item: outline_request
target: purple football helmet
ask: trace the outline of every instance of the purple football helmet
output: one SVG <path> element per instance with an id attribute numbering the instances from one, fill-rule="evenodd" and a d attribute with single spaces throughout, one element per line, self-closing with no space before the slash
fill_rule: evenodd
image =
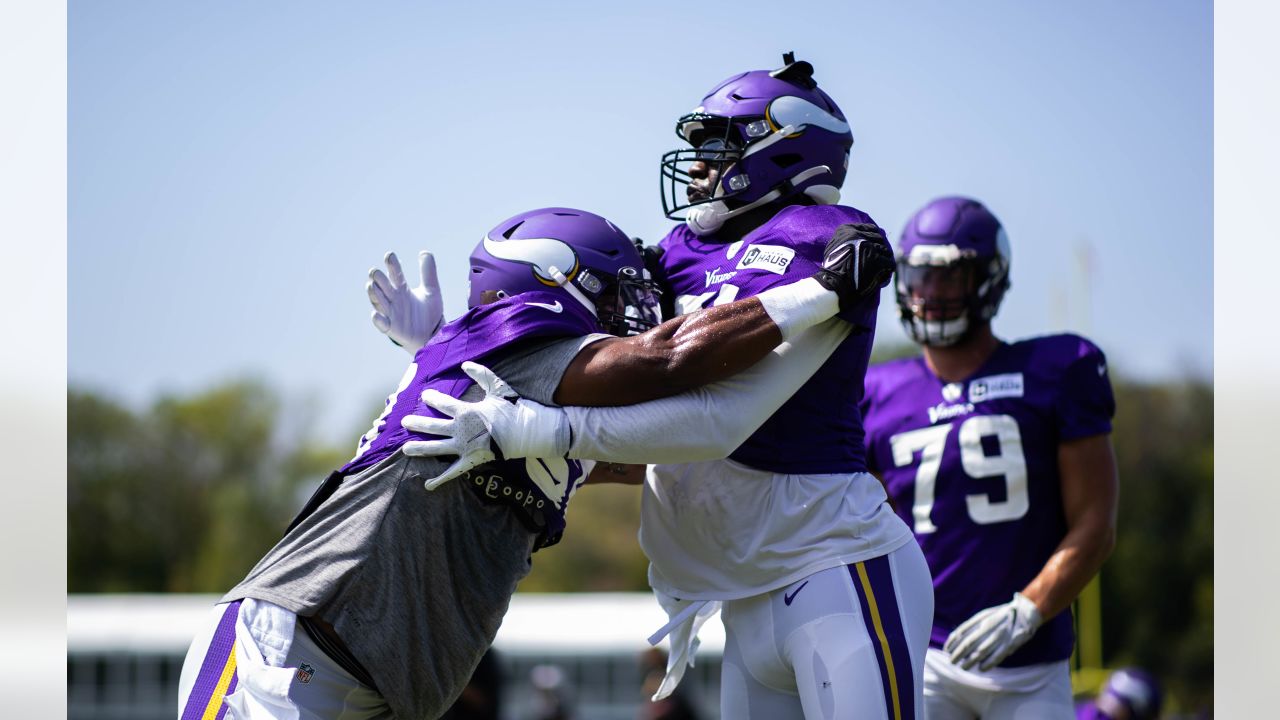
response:
<path id="1" fill-rule="evenodd" d="M 949 346 L 961 341 L 977 326 L 993 318 L 1010 284 L 1011 251 L 1006 234 L 999 220 L 981 202 L 958 196 L 935 199 L 914 214 L 908 221 L 900 240 L 896 282 L 896 297 L 904 329 L 915 342 L 931 346 Z"/>
<path id="2" fill-rule="evenodd" d="M 1154 720 L 1159 717 L 1162 704 L 1162 690 L 1159 682 L 1152 674 L 1137 668 L 1122 668 L 1112 673 L 1108 678 L 1097 698 L 1094 700 L 1095 716 L 1109 720 Z"/>
<path id="3" fill-rule="evenodd" d="M 835 204 L 846 175 L 853 135 L 843 113 L 831 98 L 812 80 L 813 66 L 786 53 L 783 68 L 773 71 L 749 71 L 722 81 L 703 98 L 699 107 L 677 120 L 676 135 L 693 146 L 664 153 L 661 165 L 663 208 L 668 218 L 685 220 L 692 231 L 701 236 L 716 232 L 727 219 L 759 206 L 799 194 L 818 204 Z M 694 187 L 690 167 L 701 162 L 718 171 L 718 181 L 706 194 Z"/>
<path id="4" fill-rule="evenodd" d="M 563 291 L 571 301 L 581 303 L 597 316 L 605 330 L 616 335 L 634 334 L 659 324 L 657 289 L 649 279 L 638 251 L 630 238 L 605 218 L 586 211 L 552 207 L 524 212 L 501 222 L 484 237 L 470 256 L 468 307 L 473 308 L 486 302 L 532 291 Z"/>

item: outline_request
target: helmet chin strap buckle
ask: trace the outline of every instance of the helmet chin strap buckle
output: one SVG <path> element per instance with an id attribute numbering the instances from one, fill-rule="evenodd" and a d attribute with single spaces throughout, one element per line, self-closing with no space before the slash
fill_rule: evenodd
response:
<path id="1" fill-rule="evenodd" d="M 701 237 L 712 234 L 722 227 L 727 210 L 721 200 L 691 207 L 686 215 L 685 221 L 688 228 L 696 235 Z"/>
<path id="2" fill-rule="evenodd" d="M 701 237 L 711 234 L 719 230 L 727 220 L 775 200 L 782 196 L 782 189 L 774 189 L 757 200 L 735 209 L 730 210 L 721 199 L 695 206 L 689 210 L 686 216 L 686 224 L 692 232 Z"/>
<path id="3" fill-rule="evenodd" d="M 692 207 L 686 215 L 686 224 L 695 235 L 702 237 L 717 232 L 727 220 L 760 206 L 791 194 L 796 186 L 814 177 L 832 171 L 825 165 L 819 165 L 803 171 L 786 181 L 757 200 L 735 209 L 730 210 L 722 200 L 716 200 Z M 813 185 L 801 191 L 819 204 L 828 205 L 836 204 L 840 197 L 839 189 L 829 185 Z"/>
<path id="4" fill-rule="evenodd" d="M 576 300 L 582 304 L 594 315 L 598 314 L 595 304 L 588 299 L 577 287 L 573 285 L 561 271 L 555 266 L 548 266 L 548 272 L 554 281 Z"/>

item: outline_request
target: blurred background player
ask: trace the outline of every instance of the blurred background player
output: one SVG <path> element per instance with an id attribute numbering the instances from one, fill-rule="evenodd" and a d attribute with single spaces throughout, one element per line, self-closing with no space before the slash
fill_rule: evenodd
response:
<path id="1" fill-rule="evenodd" d="M 1137 668 L 1122 668 L 1111 674 L 1096 698 L 1077 705 L 1076 720 L 1155 720 L 1160 717 L 1163 695 L 1161 684 L 1152 674 Z"/>
<path id="2" fill-rule="evenodd" d="M 949 196 L 928 203 L 909 219 L 898 246 L 896 293 L 904 330 L 924 350 L 921 356 L 875 365 L 868 371 L 863 408 L 869 466 L 884 480 L 899 516 L 910 525 L 929 562 L 935 589 L 934 623 L 925 666 L 925 715 L 931 720 L 1073 718 L 1068 662 L 1074 641 L 1070 604 L 1100 568 L 1114 545 L 1118 475 L 1109 435 L 1115 405 L 1102 352 L 1086 339 L 1066 333 L 1007 343 L 995 338 L 990 325 L 1009 286 L 1010 250 L 1005 231 L 995 216 L 977 200 Z"/>
<path id="3" fill-rule="evenodd" d="M 401 450 L 406 443 L 432 439 L 401 426 L 401 416 L 433 413 L 419 401 L 424 392 L 452 398 L 503 395 L 509 386 L 464 371 L 469 361 L 486 361 L 502 371 L 513 388 L 544 403 L 638 402 L 721 379 L 757 362 L 802 324 L 774 321 L 766 306 L 819 309 L 801 318 L 812 325 L 834 315 L 839 305 L 835 291 L 779 288 L 768 298 L 750 299 L 633 334 L 656 323 L 655 300 L 642 276 L 642 260 L 628 237 L 599 215 L 563 208 L 549 208 L 516 215 L 489 232 L 471 256 L 469 311 L 444 327 L 419 350 L 351 461 L 324 482 L 277 544 L 219 604 L 189 649 L 180 681 L 180 717 L 289 718 L 436 718 L 455 700 L 492 641 L 518 581 L 529 571 L 532 552 L 556 543 L 564 529 L 564 510 L 588 468 L 557 455 L 532 453 L 527 461 L 493 457 L 457 482 L 430 493 L 422 481 L 446 469 L 439 460 L 406 456 Z"/>
<path id="4" fill-rule="evenodd" d="M 572 720 L 576 717 L 571 689 L 566 681 L 564 671 L 556 664 L 539 664 L 531 669 L 529 679 L 533 694 L 533 708 L 526 720 Z"/>
<path id="5" fill-rule="evenodd" d="M 883 486 L 867 471 L 858 405 L 874 332 L 879 292 L 868 292 L 838 314 L 854 328 L 810 378 L 773 414 L 748 419 L 755 431 L 706 461 L 674 462 L 682 433 L 649 434 L 663 419 L 629 419 L 621 436 L 611 413 L 573 415 L 574 456 L 613 462 L 652 462 L 643 489 L 640 543 L 651 562 L 649 580 L 672 621 L 650 641 L 672 634 L 669 670 L 654 699 L 670 694 L 691 660 L 698 627 L 723 604 L 726 644 L 722 677 L 721 716 L 737 718 L 920 717 L 924 655 L 933 611 L 927 566 L 908 529 L 889 507 Z M 716 86 L 693 112 L 678 119 L 676 133 L 692 147 L 665 153 L 661 164 L 667 217 L 685 220 L 647 253 L 648 266 L 674 302 L 667 309 L 683 314 L 762 294 L 817 273 L 832 242 L 886 244 L 883 234 L 866 213 L 837 203 L 853 138 L 842 112 L 814 81 L 812 65 L 787 57 L 783 69 L 740 73 Z M 708 434 L 742 421 L 737 413 L 710 401 L 697 418 Z M 674 427 L 684 409 L 668 405 Z"/>
<path id="6" fill-rule="evenodd" d="M 652 699 L 660 687 L 666 672 L 667 654 L 657 647 L 649 647 L 638 656 L 642 680 L 641 687 L 643 696 L 636 720 L 699 720 L 700 716 L 693 703 L 688 697 L 684 687 L 678 687 L 665 697 L 658 700 Z"/>

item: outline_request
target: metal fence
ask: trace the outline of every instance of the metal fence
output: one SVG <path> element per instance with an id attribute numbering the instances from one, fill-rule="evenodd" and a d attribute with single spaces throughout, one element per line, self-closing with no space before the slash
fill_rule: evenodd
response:
<path id="1" fill-rule="evenodd" d="M 123 653 L 76 653 L 68 657 L 68 720 L 173 720 L 177 715 L 177 685 L 183 659 L 182 654 L 154 655 Z M 577 720 L 634 720 L 643 701 L 641 668 L 634 656 L 515 656 L 501 655 L 504 676 L 503 715 L 507 720 L 527 720 L 533 715 L 535 690 L 530 678 L 534 667 L 552 664 L 564 672 L 564 687 Z M 688 672 L 680 688 L 708 720 L 718 717 L 719 658 L 704 658 Z"/>
<path id="2" fill-rule="evenodd" d="M 503 677 L 503 717 L 507 720 L 530 720 L 535 708 L 534 668 L 543 665 L 555 666 L 563 680 L 561 687 L 577 720 L 630 720 L 637 717 L 643 702 L 641 652 L 646 648 L 643 638 L 666 620 L 650 596 L 641 594 L 518 595 L 495 643 Z M 74 596 L 68 599 L 68 720 L 171 720 L 177 716 L 177 685 L 190 638 L 217 598 L 210 596 Z M 715 620 L 703 628 L 703 648 L 681 684 L 681 690 L 707 720 L 717 718 L 723 629 Z"/>

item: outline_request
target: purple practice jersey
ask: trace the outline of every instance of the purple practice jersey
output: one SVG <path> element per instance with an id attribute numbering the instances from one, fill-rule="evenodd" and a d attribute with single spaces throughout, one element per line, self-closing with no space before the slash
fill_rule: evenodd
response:
<path id="1" fill-rule="evenodd" d="M 525 293 L 474 308 L 445 326 L 417 353 L 371 430 L 362 437 L 355 456 L 340 472 L 350 476 L 395 454 L 406 441 L 440 439 L 402 427 L 401 420 L 408 415 L 444 416 L 420 400 L 423 391 L 430 388 L 459 399 L 475 383 L 460 368 L 467 361 L 490 365 L 529 342 L 581 337 L 602 331 L 596 317 L 578 303 L 560 303 L 563 295 L 535 291 Z M 481 495 L 482 499 L 512 505 L 541 535 L 538 548 L 556 543 L 564 529 L 564 514 L 570 495 L 583 478 L 581 463 L 576 460 L 531 458 L 493 462 L 476 469 L 459 479 Z"/>
<path id="2" fill-rule="evenodd" d="M 736 243 L 717 241 L 715 235 L 700 238 L 681 223 L 661 241 L 663 273 L 676 296 L 677 311 L 682 314 L 759 294 L 767 289 L 808 278 L 820 269 L 826 246 L 838 226 L 851 223 L 875 223 L 867 214 L 848 206 L 794 206 L 789 206 Z M 860 328 L 850 335 L 813 377 L 729 457 L 756 469 L 788 474 L 822 474 L 866 471 L 859 403 L 863 391 L 862 380 L 870 356 L 879 294 L 873 294 L 840 316 Z"/>
<path id="3" fill-rule="evenodd" d="M 1058 443 L 1111 432 L 1114 402 L 1103 353 L 1085 338 L 1064 333 L 1000 345 L 984 365 L 965 381 L 944 384 L 919 357 L 875 365 L 868 370 L 863 404 L 869 467 L 883 479 L 898 515 L 911 526 L 928 560 L 935 586 L 935 615 L 930 646 L 941 648 L 951 631 L 979 610 L 1007 602 L 1039 573 L 1066 533 L 1058 467 Z M 1071 615 L 1066 611 L 1046 622 L 1028 642 L 1000 664 L 1006 668 L 1068 659 L 1074 643 Z"/>

